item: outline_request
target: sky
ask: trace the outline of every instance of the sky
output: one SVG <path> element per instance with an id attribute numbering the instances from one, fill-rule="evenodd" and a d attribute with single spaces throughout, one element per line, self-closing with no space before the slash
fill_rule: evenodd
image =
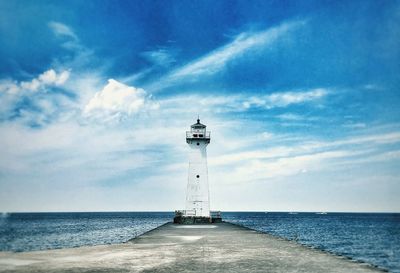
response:
<path id="1" fill-rule="evenodd" d="M 171 211 L 184 208 L 188 166 L 188 147 L 185 140 L 185 132 L 198 116 L 211 132 L 211 143 L 207 147 L 211 210 L 236 211 L 331 211 L 354 212 L 400 212 L 400 2 L 360 0 L 348 1 L 267 1 L 109 1 L 103 0 L 73 1 L 12 1 L 0 0 L 0 212 L 61 211 Z"/>

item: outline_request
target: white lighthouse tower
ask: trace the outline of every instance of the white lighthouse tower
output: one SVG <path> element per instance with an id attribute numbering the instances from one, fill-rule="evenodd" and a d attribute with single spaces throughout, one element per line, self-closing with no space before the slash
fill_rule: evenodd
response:
<path id="1" fill-rule="evenodd" d="M 206 130 L 206 125 L 200 123 L 200 119 L 197 119 L 197 122 L 191 126 L 191 130 L 186 132 L 186 141 L 190 147 L 189 158 L 188 180 L 186 196 L 186 205 L 185 216 L 201 217 L 210 218 L 209 186 L 208 181 L 207 154 L 206 148 L 210 141 L 210 132 Z"/>
<path id="2" fill-rule="evenodd" d="M 218 211 L 210 211 L 210 209 L 208 175 L 207 160 L 207 146 L 210 142 L 210 131 L 206 131 L 206 125 L 200 123 L 200 119 L 197 119 L 197 123 L 191 125 L 190 131 L 186 131 L 186 141 L 190 148 L 189 157 L 188 182 L 186 196 L 186 208 L 184 211 L 178 210 L 175 211 L 174 224 L 194 224 L 217 223 L 222 221 L 221 213 Z"/>

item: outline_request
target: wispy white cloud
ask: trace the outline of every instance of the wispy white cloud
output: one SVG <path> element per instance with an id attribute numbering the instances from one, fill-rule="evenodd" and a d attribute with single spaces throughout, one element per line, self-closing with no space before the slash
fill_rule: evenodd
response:
<path id="1" fill-rule="evenodd" d="M 276 41 L 279 38 L 285 35 L 291 31 L 305 24 L 305 21 L 296 21 L 292 22 L 287 22 L 275 27 L 270 28 L 266 30 L 258 32 L 244 32 L 236 36 L 233 41 L 179 68 L 173 71 L 167 76 L 166 81 L 173 81 L 188 77 L 192 80 L 196 77 L 200 76 L 213 74 L 223 69 L 227 63 L 241 56 L 245 53 L 258 47 L 264 47 L 269 45 Z"/>
<path id="2" fill-rule="evenodd" d="M 148 76 L 151 76 L 154 72 L 158 73 L 162 70 L 171 67 L 176 61 L 175 57 L 177 53 L 177 49 L 171 49 L 163 47 L 155 50 L 142 52 L 140 55 L 152 65 L 150 67 L 143 69 L 132 74 L 118 79 L 119 80 L 124 83 L 131 84 L 136 84 L 136 81 L 140 80 Z"/>
<path id="3" fill-rule="evenodd" d="M 141 79 L 148 75 L 152 72 L 154 71 L 154 67 L 151 67 L 144 70 L 139 71 L 141 72 L 134 73 L 130 75 L 124 77 L 118 80 L 124 83 L 129 84 L 135 83 L 136 81 Z"/>
<path id="4" fill-rule="evenodd" d="M 52 21 L 48 23 L 48 26 L 59 40 L 60 42 L 60 46 L 67 50 L 69 55 L 67 59 L 65 55 L 61 62 L 56 57 L 53 61 L 54 65 L 61 67 L 67 67 L 76 69 L 80 69 L 84 68 L 86 70 L 93 69 L 87 67 L 88 64 L 93 63 L 96 59 L 95 55 L 93 51 L 82 44 L 78 36 L 71 27 L 63 23 Z"/>
<path id="5" fill-rule="evenodd" d="M 300 121 L 304 119 L 304 117 L 297 114 L 289 113 L 284 113 L 286 114 L 282 114 L 277 116 L 279 119 L 293 121 Z"/>
<path id="6" fill-rule="evenodd" d="M 319 99 L 327 95 L 328 91 L 322 88 L 315 89 L 306 91 L 294 92 L 278 92 L 263 96 L 252 96 L 247 100 L 243 102 L 243 107 L 248 108 L 253 106 L 256 107 L 262 107 L 268 109 L 278 107 L 285 107 L 294 104 L 299 104 L 314 101 Z"/>
<path id="7" fill-rule="evenodd" d="M 234 176 L 240 178 L 236 183 L 245 177 L 249 178 L 253 181 L 296 175 L 300 173 L 311 171 L 322 171 L 328 168 L 330 162 L 351 156 L 355 154 L 353 151 L 343 150 L 337 150 L 333 151 L 318 152 L 311 154 L 305 154 L 294 156 L 278 158 L 274 160 L 268 161 L 259 160 L 255 159 L 249 160 L 246 163 L 239 166 L 235 169 Z"/>
<path id="8" fill-rule="evenodd" d="M 240 164 L 253 160 L 270 160 L 303 156 L 303 155 L 312 156 L 312 154 L 318 154 L 334 151 L 348 151 L 348 155 L 353 155 L 355 154 L 363 156 L 374 151 L 378 151 L 382 146 L 390 144 L 400 143 L 400 132 L 390 132 L 388 133 L 373 135 L 362 135 L 349 138 L 339 139 L 332 141 L 321 141 L 317 142 L 303 141 L 298 141 L 293 145 L 278 146 L 273 148 L 265 149 L 247 150 L 243 152 L 236 151 L 233 153 L 226 154 L 210 159 L 210 163 L 217 166 L 222 165 Z M 384 150 L 382 154 L 388 154 Z M 375 155 L 370 157 L 375 159 Z M 276 136 L 280 138 L 283 136 Z M 390 157 L 387 158 L 389 161 Z"/>
<path id="9" fill-rule="evenodd" d="M 93 182 L 99 182 L 122 175 L 126 172 L 149 166 L 155 161 L 159 160 L 159 156 L 149 153 L 143 153 L 148 147 L 139 140 L 132 139 L 130 132 L 122 130 L 110 130 L 106 128 L 83 126 L 73 122 L 51 124 L 39 130 L 24 127 L 17 124 L 10 126 L 0 126 L 1 135 L 0 146 L 3 152 L 0 158 L 0 172 L 5 173 L 12 173 L 15 177 L 27 175 L 47 177 L 57 177 L 57 184 L 82 183 L 86 185 Z M 60 173 L 66 177 L 58 177 Z"/>
<path id="10" fill-rule="evenodd" d="M 165 48 L 161 48 L 156 50 L 143 52 L 141 55 L 147 60 L 153 64 L 159 66 L 165 67 L 169 67 L 171 65 L 176 62 L 176 60 L 174 56 L 176 54 L 172 51 Z"/>
<path id="11" fill-rule="evenodd" d="M 323 88 L 317 88 L 317 89 L 293 91 L 274 92 L 269 94 L 261 95 L 247 95 L 243 94 L 218 96 L 191 95 L 179 96 L 168 98 L 160 101 L 160 106 L 166 110 L 173 112 L 181 111 L 200 112 L 210 111 L 216 113 L 242 111 L 246 111 L 252 108 L 271 109 L 281 107 L 286 107 L 297 104 L 314 103 L 318 103 L 323 98 L 331 94 L 331 90 Z M 190 108 L 184 107 L 191 104 Z"/>
<path id="12" fill-rule="evenodd" d="M 59 22 L 52 21 L 48 23 L 48 24 L 52 31 L 58 36 L 64 37 L 68 37 L 78 41 L 78 37 L 70 27 L 64 24 Z"/>
<path id="13" fill-rule="evenodd" d="M 343 125 L 343 127 L 352 129 L 365 128 L 366 128 L 367 125 L 364 123 L 359 122 L 357 123 L 347 123 Z"/>
<path id="14" fill-rule="evenodd" d="M 267 149 L 263 149 L 254 145 L 252 150 L 248 148 L 244 151 L 234 151 L 233 153 L 223 154 L 210 158 L 209 161 L 215 180 L 225 184 L 244 184 L 256 181 L 266 183 L 271 180 L 287 179 L 287 177 L 293 178 L 301 174 L 309 173 L 310 174 L 349 171 L 349 169 L 362 167 L 379 162 L 392 162 L 399 159 L 399 150 L 386 151 L 394 143 L 400 143 L 399 132 L 390 132 L 377 135 L 362 135 L 350 138 L 340 139 L 331 142 L 325 141 L 317 143 L 312 143 L 299 141 L 295 143 L 286 142 L 285 145 Z"/>

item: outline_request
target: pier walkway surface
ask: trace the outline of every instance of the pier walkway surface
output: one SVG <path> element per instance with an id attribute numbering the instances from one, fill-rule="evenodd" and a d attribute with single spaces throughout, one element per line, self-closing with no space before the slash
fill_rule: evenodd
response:
<path id="1" fill-rule="evenodd" d="M 17 253 L 5 252 L 0 252 L 0 272 L 145 272 L 230 272 L 324 272 L 350 272 L 354 273 L 363 272 L 383 272 L 378 269 L 366 264 L 356 262 L 318 250 L 309 248 L 292 241 L 286 240 L 228 223 L 223 223 L 204 225 L 176 225 L 168 223 L 126 243 L 120 244 L 83 247 L 75 248 Z"/>

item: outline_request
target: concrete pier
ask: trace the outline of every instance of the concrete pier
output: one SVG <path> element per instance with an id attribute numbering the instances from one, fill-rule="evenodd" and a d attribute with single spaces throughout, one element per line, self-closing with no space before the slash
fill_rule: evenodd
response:
<path id="1" fill-rule="evenodd" d="M 18 253 L 0 252 L 0 272 L 164 272 L 230 272 L 319 272 L 323 273 L 332 272 L 338 273 L 343 272 L 383 272 L 367 264 L 360 263 L 324 252 L 306 247 L 299 244 L 228 223 L 222 223 L 199 225 L 176 225 L 169 223 L 123 244 L 97 246 L 55 250 Z"/>

